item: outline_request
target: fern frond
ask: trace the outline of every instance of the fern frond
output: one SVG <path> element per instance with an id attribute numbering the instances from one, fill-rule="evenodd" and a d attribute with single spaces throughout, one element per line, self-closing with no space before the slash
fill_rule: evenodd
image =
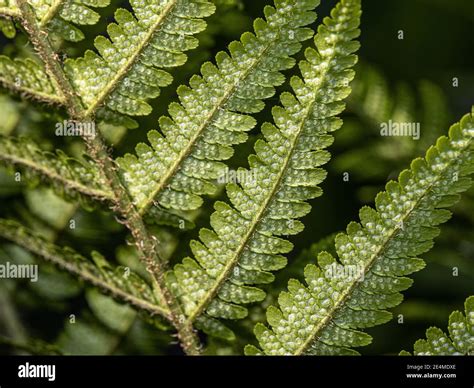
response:
<path id="1" fill-rule="evenodd" d="M 26 250 L 83 280 L 119 301 L 125 302 L 139 310 L 143 310 L 153 315 L 160 315 L 168 319 L 169 312 L 156 298 L 152 289 L 146 281 L 128 268 L 122 267 L 114 267 L 104 264 L 105 260 L 98 252 L 93 252 L 92 257 L 100 265 L 96 265 L 70 248 L 59 247 L 51 243 L 15 221 L 0 219 L 0 237 L 13 242 Z"/>
<path id="2" fill-rule="evenodd" d="M 255 34 L 247 32 L 242 35 L 240 41 L 234 41 L 229 46 L 230 55 L 222 51 L 216 55 L 217 66 L 208 62 L 201 67 L 201 76 L 192 76 L 189 87 L 181 86 L 177 89 L 181 104 L 173 103 L 169 106 L 170 117 L 163 117 L 159 120 L 162 134 L 151 130 L 148 135 L 151 146 L 139 144 L 136 149 L 138 157 L 128 154 L 117 160 L 124 171 L 124 176 L 135 203 L 142 213 L 154 202 L 166 209 L 191 210 L 198 208 L 202 203 L 201 195 L 214 193 L 216 188 L 212 180 L 218 178 L 224 170 L 225 165 L 219 161 L 229 159 L 233 153 L 232 145 L 244 142 L 247 138 L 246 132 L 257 124 L 249 114 L 261 111 L 264 106 L 263 100 L 274 96 L 276 86 L 284 83 L 284 77 L 280 71 L 294 67 L 295 60 L 289 56 L 299 52 L 302 41 L 312 37 L 312 30 L 302 27 L 314 21 L 316 13 L 309 11 L 319 4 L 319 0 L 285 0 L 276 2 L 276 8 L 268 6 L 263 9 L 267 20 L 257 19 L 254 24 Z"/>
<path id="3" fill-rule="evenodd" d="M 12 17 L 15 18 L 20 16 L 20 12 L 16 4 L 16 0 L 0 0 L 0 16 Z"/>
<path id="4" fill-rule="evenodd" d="M 33 7 L 40 27 L 44 29 L 46 28 L 62 37 L 64 39 L 69 41 L 76 42 L 84 39 L 84 35 L 80 29 L 75 26 L 80 25 L 92 25 L 97 23 L 101 16 L 91 8 L 100 8 L 108 6 L 111 0 L 29 0 L 28 3 Z M 16 18 L 20 18 L 21 14 L 15 2 L 8 0 L 0 0 L 0 15 L 10 16 Z"/>
<path id="5" fill-rule="evenodd" d="M 348 108 L 351 109 L 361 117 L 375 126 L 391 118 L 404 120 L 400 116 L 400 112 L 406 110 L 407 108 L 397 94 L 395 90 L 391 90 L 388 82 L 382 73 L 376 68 L 362 62 L 358 64 L 357 75 L 353 83 L 353 92 L 348 100 Z"/>
<path id="6" fill-rule="evenodd" d="M 364 206 L 360 211 L 360 223 L 353 222 L 348 225 L 346 234 L 336 236 L 335 245 L 339 260 L 325 251 L 318 255 L 318 265 L 308 265 L 305 269 L 306 286 L 293 279 L 288 282 L 288 291 L 279 295 L 279 308 L 271 307 L 267 310 L 267 318 L 272 330 L 259 323 L 255 328 L 255 333 L 265 354 L 357 354 L 350 348 L 366 345 L 372 341 L 370 335 L 354 329 L 370 327 L 384 323 L 391 319 L 391 314 L 383 309 L 397 306 L 403 299 L 401 292 L 410 287 L 413 280 L 404 276 L 422 269 L 426 264 L 417 256 L 429 250 L 433 244 L 433 239 L 440 232 L 436 226 L 448 220 L 452 214 L 446 208 L 457 202 L 459 194 L 470 187 L 471 179 L 467 176 L 474 172 L 473 140 L 474 136 L 474 116 L 468 113 L 458 124 L 452 126 L 447 137 L 440 137 L 435 146 L 429 147 L 425 158 L 414 159 L 410 169 L 402 171 L 397 182 L 391 181 L 386 186 L 386 191 L 379 193 L 376 198 L 376 210 Z M 259 354 L 261 350 L 249 345 L 246 349 L 247 354 Z"/>
<path id="7" fill-rule="evenodd" d="M 215 203 L 215 211 L 211 218 L 211 225 L 214 230 L 202 229 L 200 233 L 201 242 L 194 241 L 190 244 L 197 261 L 187 258 L 174 269 L 175 287 L 183 302 L 189 320 L 193 321 L 205 312 L 200 321 L 212 318 L 240 319 L 246 316 L 247 309 L 239 305 L 264 299 L 265 293 L 259 289 L 248 285 L 273 282 L 274 277 L 269 271 L 279 270 L 286 265 L 286 259 L 280 255 L 290 252 L 293 244 L 277 236 L 295 235 L 303 230 L 303 224 L 297 220 L 308 213 L 312 207 L 305 201 L 320 196 L 322 192 L 318 185 L 324 180 L 327 172 L 319 167 L 330 159 L 330 155 L 325 149 L 334 141 L 330 133 L 341 127 L 342 121 L 336 117 L 344 108 L 343 100 L 350 94 L 349 84 L 355 74 L 351 68 L 357 61 L 357 56 L 353 55 L 360 45 L 354 39 L 359 36 L 360 0 L 342 0 L 320 28 L 315 38 L 316 49 L 308 48 L 305 54 L 307 60 L 299 62 L 303 80 L 296 76 L 292 78 L 291 85 L 295 94 L 283 93 L 281 99 L 283 107 L 274 107 L 273 116 L 276 126 L 267 123 L 261 128 L 266 140 L 258 140 L 255 146 L 256 154 L 249 157 L 250 170 L 240 169 L 241 176 L 249 176 L 238 185 L 233 183 L 227 184 L 227 193 L 233 206 L 220 202 Z"/>
<path id="8" fill-rule="evenodd" d="M 104 104 L 105 108 L 98 114 L 103 118 L 118 117 L 122 114 L 129 115 L 148 115 L 152 109 L 145 99 L 158 97 L 160 88 L 169 85 L 172 80 L 171 74 L 161 69 L 183 65 L 187 58 L 183 52 L 197 47 L 198 41 L 193 35 L 205 29 L 207 24 L 202 19 L 212 14 L 216 7 L 208 0 L 130 0 L 134 14 L 120 7 L 115 13 L 116 22 L 109 25 L 107 30 L 111 40 L 99 35 L 93 43 L 100 54 L 88 50 L 82 58 L 66 60 L 65 69 L 71 80 L 85 107 L 85 117 L 93 114 Z"/>
<path id="9" fill-rule="evenodd" d="M 14 166 L 24 171 L 26 175 L 26 180 L 35 184 L 35 178 L 40 178 L 45 180 L 52 184 L 53 188 L 58 192 L 72 198 L 77 198 L 78 194 L 87 199 L 90 197 L 100 201 L 113 201 L 113 194 L 108 187 L 105 177 L 96 164 L 90 163 L 85 163 L 70 157 L 61 152 L 52 153 L 43 151 L 31 140 L 24 138 L 19 138 L 0 136 L 0 162 L 7 166 Z"/>
<path id="10" fill-rule="evenodd" d="M 426 332 L 426 339 L 419 339 L 414 345 L 413 355 L 419 356 L 442 355 L 474 355 L 474 295 L 465 300 L 465 315 L 459 311 L 455 311 L 450 315 L 448 324 L 449 336 L 440 329 L 436 327 L 429 328 Z M 411 355 L 409 352 L 401 351 L 400 355 Z"/>
<path id="11" fill-rule="evenodd" d="M 172 212 L 162 208 L 155 206 L 147 213 L 146 222 L 149 224 L 163 225 L 170 226 L 174 228 L 178 228 L 182 230 L 189 230 L 194 229 L 195 225 L 192 219 L 188 219 L 188 214 L 184 214 L 184 212 Z"/>
<path id="12" fill-rule="evenodd" d="M 60 104 L 64 104 L 64 99 L 55 84 L 54 85 L 45 71 L 38 63 L 28 58 L 24 59 L 16 59 L 12 60 L 6 56 L 0 55 L 0 84 L 7 89 L 30 98 L 49 103 Z"/>

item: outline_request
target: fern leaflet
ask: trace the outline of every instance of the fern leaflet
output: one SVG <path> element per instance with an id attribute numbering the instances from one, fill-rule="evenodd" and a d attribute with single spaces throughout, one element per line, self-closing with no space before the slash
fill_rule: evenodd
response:
<path id="1" fill-rule="evenodd" d="M 174 274 L 176 278 L 175 287 L 184 304 L 189 320 L 193 321 L 205 311 L 199 322 L 204 327 L 213 318 L 240 319 L 246 316 L 247 310 L 240 304 L 260 301 L 266 296 L 262 290 L 246 285 L 272 282 L 274 277 L 269 271 L 280 269 L 286 265 L 286 260 L 281 254 L 287 253 L 293 248 L 291 243 L 276 236 L 293 235 L 302 231 L 304 225 L 297 219 L 307 214 L 311 207 L 305 201 L 320 196 L 322 192 L 318 185 L 325 179 L 326 171 L 318 167 L 330 160 L 330 154 L 324 149 L 332 143 L 333 138 L 329 133 L 338 129 L 342 123 L 336 115 L 342 112 L 345 106 L 343 101 L 350 93 L 349 82 L 354 78 L 354 71 L 350 68 L 358 61 L 354 54 L 360 44 L 354 40 L 359 34 L 360 0 L 343 0 L 319 29 L 315 39 L 317 49 L 310 48 L 306 50 L 306 61 L 299 62 L 304 79 L 295 76 L 291 81 L 296 97 L 289 93 L 282 93 L 281 100 L 284 107 L 275 107 L 272 112 L 276 126 L 267 123 L 261 128 L 266 140 L 258 140 L 255 146 L 256 154 L 249 157 L 250 171 L 241 170 L 240 175 L 254 178 L 241 181 L 241 186 L 232 183 L 227 185 L 227 193 L 234 207 L 220 201 L 215 204 L 215 212 L 211 217 L 211 225 L 215 230 L 202 229 L 200 233 L 201 242 L 193 241 L 191 247 L 197 261 L 188 258 L 175 267 Z"/>
<path id="2" fill-rule="evenodd" d="M 36 177 L 44 179 L 53 185 L 56 192 L 67 195 L 65 196 L 77 199 L 78 193 L 81 199 L 89 202 L 91 197 L 100 201 L 109 201 L 113 200 L 113 194 L 108 187 L 104 176 L 96 164 L 82 162 L 66 155 L 62 152 L 58 151 L 56 153 L 46 152 L 42 150 L 31 140 L 24 138 L 17 138 L 0 136 L 0 161 L 7 166 L 16 166 L 24 170 L 28 177 L 29 183 L 34 183 Z"/>
<path id="3" fill-rule="evenodd" d="M 0 83 L 3 87 L 25 96 L 49 103 L 60 104 L 64 104 L 64 99 L 56 86 L 50 79 L 48 75 L 38 63 L 28 58 L 24 59 L 18 59 L 12 60 L 6 56 L 0 55 Z"/>
<path id="4" fill-rule="evenodd" d="M 15 18 L 20 16 L 20 12 L 16 4 L 16 0 L 0 0 L 0 15 L 2 16 L 11 17 L 15 17 Z"/>
<path id="5" fill-rule="evenodd" d="M 455 311 L 450 315 L 448 324 L 449 336 L 440 329 L 435 327 L 429 328 L 426 332 L 426 339 L 417 340 L 414 346 L 414 355 L 420 356 L 439 355 L 474 355 L 474 295 L 465 300 L 465 316 L 459 311 Z M 400 355 L 412 355 L 403 350 Z"/>
<path id="6" fill-rule="evenodd" d="M 436 226 L 448 220 L 452 214 L 445 208 L 457 202 L 459 194 L 470 187 L 471 179 L 467 176 L 474 172 L 473 140 L 474 136 L 474 116 L 468 113 L 458 124 L 452 126 L 447 137 L 440 137 L 435 146 L 429 147 L 425 158 L 414 159 L 410 169 L 402 171 L 397 182 L 391 181 L 386 186 L 386 191 L 379 193 L 375 201 L 377 211 L 367 206 L 359 211 L 361 223 L 352 222 L 348 225 L 346 234 L 336 236 L 335 245 L 339 261 L 325 251 L 318 255 L 318 265 L 308 265 L 305 269 L 306 286 L 293 279 L 288 282 L 288 292 L 281 293 L 278 300 L 280 308 L 270 307 L 267 311 L 267 318 L 272 330 L 259 323 L 255 328 L 255 333 L 265 354 L 357 354 L 351 347 L 365 346 L 372 341 L 370 335 L 354 329 L 370 327 L 384 323 L 391 319 L 391 314 L 383 309 L 397 306 L 403 298 L 400 292 L 410 287 L 413 280 L 404 276 L 422 269 L 425 265 L 424 261 L 416 257 L 430 249 L 439 230 Z M 246 346 L 246 354 L 262 354 L 260 350 L 252 346 Z"/>
<path id="7" fill-rule="evenodd" d="M 179 66 L 185 63 L 187 57 L 183 52 L 197 47 L 199 41 L 192 36 L 206 28 L 206 23 L 201 19 L 214 13 L 215 6 L 207 0 L 130 0 L 135 15 L 120 7 L 115 13 L 116 23 L 110 24 L 107 30 L 111 40 L 99 35 L 94 42 L 99 54 L 88 50 L 83 57 L 66 61 L 65 68 L 86 109 L 85 116 L 93 115 L 100 106 L 106 105 L 98 114 L 99 118 L 118 121 L 134 127 L 133 120 L 121 115 L 145 115 L 151 113 L 151 106 L 144 100 L 159 96 L 160 87 L 168 86 L 172 80 L 171 74 L 161 69 Z"/>
<path id="8" fill-rule="evenodd" d="M 285 0 L 276 2 L 276 8 L 268 6 L 263 9 L 267 20 L 257 19 L 254 24 L 255 35 L 249 32 L 243 34 L 239 43 L 235 41 L 229 45 L 231 56 L 224 52 L 218 53 L 216 57 L 217 66 L 207 62 L 201 68 L 201 76 L 192 76 L 189 87 L 181 86 L 177 89 L 181 104 L 173 103 L 169 106 L 170 117 L 161 117 L 160 126 L 164 136 L 156 131 L 149 132 L 148 137 L 152 147 L 142 143 L 136 147 L 138 157 L 128 154 L 117 160 L 124 171 L 124 177 L 137 207 L 143 214 L 153 202 L 164 209 L 179 210 L 194 210 L 202 204 L 201 195 L 215 193 L 216 186 L 210 181 L 219 177 L 224 170 L 225 165 L 219 161 L 229 159 L 233 153 L 232 145 L 243 143 L 247 138 L 245 132 L 254 127 L 256 122 L 249 114 L 261 111 L 264 106 L 263 99 L 272 97 L 275 92 L 274 87 L 284 82 L 284 77 L 279 71 L 293 67 L 295 62 L 290 56 L 298 52 L 301 47 L 300 42 L 312 37 L 312 30 L 302 27 L 314 21 L 315 15 L 311 10 L 318 4 L 319 0 Z"/>

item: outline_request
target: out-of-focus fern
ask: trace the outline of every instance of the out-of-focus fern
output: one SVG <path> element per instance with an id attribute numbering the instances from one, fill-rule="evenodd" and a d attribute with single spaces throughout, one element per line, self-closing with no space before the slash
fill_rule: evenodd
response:
<path id="1" fill-rule="evenodd" d="M 358 66 L 357 75 L 353 83 L 353 92 L 348 101 L 348 108 L 356 114 L 362 120 L 347 133 L 347 137 L 351 137 L 351 143 L 344 139 L 349 145 L 334 162 L 334 168 L 339 172 L 349 172 L 359 180 L 371 182 L 375 179 L 386 180 L 387 176 L 414 158 L 420 155 L 441 135 L 441 128 L 445 128 L 449 123 L 450 117 L 448 104 L 442 90 L 436 85 L 430 81 L 424 80 L 419 82 L 417 93 L 404 83 L 399 83 L 392 88 L 382 73 L 372 66 L 363 63 Z M 402 123 L 412 123 L 420 125 L 420 138 L 416 140 L 408 136 L 397 136 L 385 137 L 380 134 L 381 124 L 390 122 Z M 360 192 L 362 199 L 371 198 L 380 188 L 364 185 Z M 373 195 L 363 195 L 369 192 Z"/>
<path id="2" fill-rule="evenodd" d="M 358 58 L 353 54 L 360 46 L 354 39 L 359 36 L 360 0 L 342 0 L 320 27 L 315 38 L 316 49 L 308 48 L 305 53 L 306 59 L 299 64 L 304 79 L 295 76 L 290 82 L 295 94 L 285 93 L 281 96 L 282 107 L 274 107 L 273 116 L 276 126 L 267 123 L 261 128 L 266 140 L 259 140 L 255 146 L 256 154 L 249 157 L 250 171 L 241 170 L 241 175 L 250 177 L 239 184 L 228 184 L 227 193 L 233 206 L 220 202 L 215 203 L 215 212 L 211 217 L 211 224 L 214 230 L 202 229 L 200 233 L 201 242 L 193 241 L 190 245 L 197 260 L 187 258 L 174 269 L 174 287 L 179 294 L 191 321 L 198 319 L 198 324 L 207 332 L 222 335 L 214 329 L 220 325 L 212 318 L 240 319 L 246 316 L 247 310 L 239 305 L 262 300 L 266 296 L 262 290 L 248 285 L 272 282 L 274 277 L 269 271 L 280 269 L 286 265 L 286 259 L 281 255 L 289 252 L 293 248 L 291 243 L 276 236 L 298 234 L 304 227 L 298 219 L 310 212 L 310 205 L 305 201 L 320 196 L 322 192 L 318 186 L 325 178 L 326 172 L 319 167 L 330 159 L 330 154 L 324 149 L 332 143 L 333 138 L 330 134 L 342 125 L 341 119 L 335 117 L 345 108 L 343 101 L 350 92 L 349 84 L 354 75 L 352 68 Z"/>
<path id="3" fill-rule="evenodd" d="M 351 348 L 366 345 L 372 341 L 368 334 L 354 330 L 382 324 L 391 319 L 391 314 L 383 309 L 398 305 L 402 299 L 400 292 L 411 286 L 412 280 L 403 276 L 421 270 L 426 264 L 417 256 L 429 250 L 433 244 L 433 238 L 440 232 L 436 226 L 448 220 L 452 214 L 445 209 L 458 201 L 460 192 L 467 190 L 471 184 L 470 174 L 474 173 L 473 141 L 474 137 L 474 116 L 468 113 L 458 124 L 452 126 L 447 137 L 442 137 L 427 151 L 425 159 L 419 158 L 413 161 L 409 170 L 405 170 L 400 174 L 398 182 L 388 182 L 385 192 L 379 193 L 376 199 L 376 210 L 367 206 L 360 210 L 361 223 L 352 222 L 348 225 L 346 234 L 339 234 L 334 242 L 340 260 L 325 252 L 318 254 L 318 265 L 308 265 L 305 269 L 306 286 L 293 279 L 288 282 L 288 291 L 279 295 L 279 309 L 271 306 L 267 311 L 267 318 L 272 330 L 259 323 L 255 328 L 255 333 L 265 354 L 356 354 Z M 248 354 L 259 354 L 263 351 L 249 345 L 246 349 Z"/>
<path id="4" fill-rule="evenodd" d="M 46 181 L 58 192 L 65 195 L 70 198 L 77 198 L 78 193 L 85 201 L 90 202 L 90 198 L 94 198 L 101 201 L 112 201 L 113 195 L 106 183 L 105 177 L 98 167 L 98 166 L 90 162 L 82 162 L 76 159 L 69 157 L 62 152 L 51 153 L 43 151 L 31 140 L 24 138 L 4 137 L 0 135 L 0 161 L 7 166 L 14 166 L 21 168 L 26 175 L 25 181 L 31 184 L 38 182 L 33 178 L 37 177 Z"/>
<path id="5" fill-rule="evenodd" d="M 4 114 L 4 119 L 0 123 L 0 135 L 7 136 L 11 134 L 15 129 L 20 121 L 21 117 L 19 103 L 13 100 L 7 95 L 0 95 L 0 109 Z"/>
<path id="6" fill-rule="evenodd" d="M 37 339 L 28 339 L 27 341 L 19 342 L 6 337 L 0 336 L 0 347 L 4 346 L 19 350 L 26 352 L 32 355 L 64 355 L 58 348 L 58 347 Z"/>
<path id="7" fill-rule="evenodd" d="M 92 262 L 70 248 L 65 248 L 56 246 L 34 232 L 11 220 L 0 220 L 0 237 L 16 243 L 24 249 L 70 273 L 99 289 L 103 292 L 120 301 L 128 303 L 137 309 L 167 317 L 169 313 L 166 308 L 162 307 L 161 303 L 157 298 L 151 286 L 142 278 L 125 267 L 111 267 L 99 253 L 93 252 L 92 257 L 95 262 Z"/>
<path id="8" fill-rule="evenodd" d="M 465 300 L 465 315 L 459 311 L 455 311 L 450 315 L 448 324 L 449 336 L 440 329 L 436 327 L 429 328 L 426 332 L 426 339 L 419 339 L 414 345 L 413 355 L 423 356 L 432 355 L 474 355 L 474 295 Z M 400 355 L 411 355 L 409 352 L 401 351 Z"/>
<path id="9" fill-rule="evenodd" d="M 50 103 L 59 104 L 64 104 L 64 98 L 41 66 L 36 62 L 30 59 L 18 59 L 12 60 L 6 56 L 0 55 L 0 84 L 6 88 L 22 95 Z"/>
<path id="10" fill-rule="evenodd" d="M 137 318 L 137 312 L 128 306 L 118 303 L 104 295 L 99 293 L 96 289 L 90 289 L 86 291 L 86 299 L 89 307 L 92 311 L 93 315 L 85 309 L 78 315 L 76 323 L 72 324 L 66 318 L 64 328 L 58 337 L 55 344 L 64 354 L 79 355 L 104 355 L 113 354 L 123 337 L 131 328 Z"/>
<path id="11" fill-rule="evenodd" d="M 154 203 L 165 209 L 180 210 L 191 210 L 200 207 L 202 202 L 201 195 L 214 193 L 216 186 L 210 181 L 218 178 L 224 171 L 225 165 L 219 161 L 229 159 L 233 153 L 232 145 L 244 142 L 247 138 L 245 132 L 253 128 L 257 122 L 248 114 L 260 112 L 264 106 L 263 100 L 274 96 L 276 86 L 284 83 L 284 76 L 279 72 L 293 67 L 295 62 L 290 56 L 300 50 L 302 41 L 312 37 L 312 30 L 302 27 L 314 21 L 315 13 L 309 11 L 319 4 L 319 0 L 285 0 L 276 2 L 276 8 L 268 6 L 263 9 L 267 20 L 257 19 L 254 24 L 255 34 L 248 32 L 242 35 L 240 42 L 234 41 L 228 46 L 231 56 L 224 52 L 216 54 L 217 66 L 209 62 L 202 66 L 200 76 L 196 75 L 191 78 L 190 87 L 180 86 L 177 91 L 182 104 L 172 103 L 169 107 L 170 117 L 162 117 L 159 124 L 163 134 L 156 131 L 149 132 L 148 137 L 152 147 L 141 143 L 136 148 L 138 157 L 128 154 L 118 160 L 137 208 L 143 212 Z"/>

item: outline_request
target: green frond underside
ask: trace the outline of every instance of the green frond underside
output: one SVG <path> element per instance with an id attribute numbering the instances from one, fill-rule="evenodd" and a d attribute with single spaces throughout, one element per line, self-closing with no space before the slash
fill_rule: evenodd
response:
<path id="1" fill-rule="evenodd" d="M 76 198 L 78 193 L 85 197 L 91 197 L 101 201 L 111 201 L 113 198 L 113 194 L 108 188 L 105 178 L 102 173 L 95 164 L 82 162 L 67 156 L 61 152 L 54 153 L 42 151 L 33 141 L 22 138 L 17 138 L 0 136 L 0 162 L 7 166 L 14 166 L 20 169 L 26 173 L 26 179 L 22 177 L 21 182 L 27 182 L 36 183 L 36 178 L 41 178 L 51 183 L 57 192 L 63 193 L 70 197 Z"/>
<path id="2" fill-rule="evenodd" d="M 154 203 L 165 209 L 188 211 L 199 208 L 202 203 L 201 195 L 214 193 L 216 188 L 214 182 L 224 171 L 222 160 L 229 159 L 233 153 L 232 146 L 247 141 L 246 133 L 257 124 L 249 114 L 260 112 L 264 106 L 263 100 L 274 96 L 276 86 L 284 83 L 284 77 L 280 71 L 294 67 L 295 60 L 289 56 L 299 52 L 302 41 L 309 39 L 313 34 L 311 30 L 303 27 L 315 20 L 315 13 L 310 11 L 318 4 L 319 0 L 285 0 L 276 2 L 276 8 L 268 6 L 263 9 L 267 20 L 257 19 L 254 24 L 255 34 L 248 32 L 243 34 L 240 40 L 232 42 L 229 46 L 230 55 L 224 52 L 216 54 L 217 66 L 209 62 L 202 66 L 200 76 L 196 75 L 191 78 L 189 86 L 180 86 L 177 91 L 181 104 L 173 103 L 169 106 L 169 117 L 161 117 L 160 122 L 161 133 L 151 130 L 147 136 L 151 145 L 139 144 L 136 149 L 138 157 L 128 154 L 118 160 L 124 172 L 124 177 L 137 207 L 143 213 Z"/>
<path id="3" fill-rule="evenodd" d="M 0 85 L 9 90 L 44 102 L 58 104 L 64 104 L 64 99 L 43 68 L 36 62 L 30 59 L 16 59 L 12 60 L 6 56 L 0 55 Z"/>
<path id="4" fill-rule="evenodd" d="M 310 48 L 305 51 L 306 60 L 299 63 L 303 78 L 294 77 L 290 82 L 295 94 L 283 93 L 281 99 L 283 106 L 273 108 L 273 117 L 276 125 L 264 124 L 262 130 L 266 140 L 258 140 L 255 146 L 256 154 L 249 157 L 250 170 L 241 169 L 239 176 L 249 176 L 239 184 L 227 184 L 227 193 L 233 206 L 220 202 L 215 203 L 215 211 L 211 218 L 211 225 L 214 230 L 202 229 L 200 233 L 201 242 L 192 241 L 191 247 L 197 261 L 187 258 L 174 269 L 174 287 L 180 296 L 190 321 L 200 318 L 201 324 L 214 318 L 240 319 L 247 315 L 246 309 L 239 305 L 263 300 L 266 294 L 260 289 L 248 285 L 272 282 L 274 277 L 269 271 L 279 270 L 286 265 L 286 259 L 282 255 L 292 250 L 292 244 L 279 236 L 293 235 L 302 231 L 304 225 L 297 219 L 309 213 L 311 207 L 306 201 L 320 196 L 322 192 L 318 185 L 325 179 L 326 171 L 319 167 L 330 159 L 330 154 L 324 149 L 332 144 L 333 138 L 330 133 L 338 129 L 342 123 L 336 116 L 344 110 L 343 100 L 350 94 L 349 84 L 355 74 L 350 68 L 358 61 L 354 53 L 360 45 L 354 39 L 359 36 L 360 1 L 343 1 L 333 13 L 333 19 L 326 19 L 315 38 L 317 49 Z"/>
<path id="5" fill-rule="evenodd" d="M 450 316 L 448 326 L 449 335 L 445 333 L 440 329 L 436 327 L 430 327 L 426 332 L 426 339 L 419 339 L 414 345 L 414 350 L 413 355 L 418 356 L 429 356 L 433 355 L 437 356 L 441 355 L 445 356 L 464 355 L 474 355 L 474 296 L 471 296 L 465 300 L 465 314 L 459 311 L 454 311 Z M 403 350 L 399 355 L 412 355 Z"/>
<path id="6" fill-rule="evenodd" d="M 348 225 L 347 232 L 336 237 L 335 245 L 339 261 L 326 251 L 318 254 L 318 265 L 308 265 L 305 269 L 306 286 L 295 280 L 289 280 L 288 291 L 279 295 L 279 307 L 270 307 L 267 311 L 267 318 L 272 330 L 259 323 L 254 329 L 263 351 L 251 346 L 246 347 L 247 354 L 357 354 L 350 348 L 366 345 L 372 341 L 369 335 L 356 329 L 370 327 L 384 323 L 391 319 L 391 314 L 384 310 L 399 305 L 403 298 L 400 292 L 410 287 L 413 280 L 404 276 L 422 269 L 425 264 L 417 256 L 429 250 L 439 232 L 438 225 L 448 220 L 452 214 L 445 208 L 457 202 L 460 193 L 468 189 L 472 182 L 468 176 L 474 172 L 473 140 L 474 136 L 474 116 L 468 113 L 460 122 L 450 128 L 449 137 L 440 137 L 435 146 L 430 147 L 425 157 L 413 160 L 410 170 L 405 170 L 400 174 L 398 182 L 391 181 L 386 186 L 386 191 L 379 193 L 376 198 L 376 210 L 367 206 L 360 210 L 360 223 L 353 222 Z"/>
<path id="7" fill-rule="evenodd" d="M 208 0 L 130 0 L 134 14 L 120 7 L 115 13 L 116 23 L 109 24 L 107 29 L 110 39 L 100 35 L 96 38 L 94 44 L 100 54 L 88 50 L 82 58 L 66 60 L 65 68 L 86 109 L 85 116 L 93 115 L 100 107 L 98 118 L 125 122 L 128 126 L 132 120 L 123 115 L 148 115 L 151 111 L 151 107 L 145 100 L 159 96 L 160 87 L 168 86 L 172 81 L 171 75 L 162 69 L 183 65 L 187 58 L 183 52 L 197 47 L 198 41 L 193 35 L 205 29 L 207 24 L 201 19 L 212 14 L 216 7 Z"/>
<path id="8" fill-rule="evenodd" d="M 146 311 L 153 315 L 157 314 L 168 318 L 169 312 L 157 301 L 151 286 L 137 274 L 124 267 L 111 267 L 103 264 L 105 259 L 96 252 L 92 253 L 102 265 L 99 266 L 69 248 L 58 247 L 32 232 L 14 220 L 0 220 L 0 237 L 15 243 L 26 250 L 83 280 L 119 301 L 125 302 L 138 309 Z"/>
<path id="9" fill-rule="evenodd" d="M 72 1 L 64 0 L 28 0 L 29 3 L 33 8 L 39 20 L 39 24 L 43 26 L 47 24 L 54 16 L 58 14 L 59 10 L 64 6 L 69 5 L 73 3 Z M 78 15 L 80 19 L 84 19 L 84 15 Z M 82 2 L 79 0 L 74 3 L 79 4 Z"/>
<path id="10" fill-rule="evenodd" d="M 20 12 L 16 4 L 16 0 L 0 0 L 0 16 L 3 16 L 15 18 L 20 16 Z"/>

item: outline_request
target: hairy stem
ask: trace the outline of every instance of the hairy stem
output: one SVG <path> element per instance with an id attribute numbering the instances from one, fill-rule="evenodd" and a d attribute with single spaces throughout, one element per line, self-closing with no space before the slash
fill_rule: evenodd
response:
<path id="1" fill-rule="evenodd" d="M 69 114 L 74 119 L 82 119 L 83 106 L 80 100 L 74 91 L 59 62 L 59 58 L 52 48 L 46 31 L 40 29 L 37 23 L 36 18 L 27 0 L 16 0 L 21 13 L 21 22 L 33 45 L 38 54 L 45 65 L 47 71 L 56 82 L 65 99 Z"/>
<path id="2" fill-rule="evenodd" d="M 157 241 L 155 237 L 150 235 L 141 216 L 134 206 L 129 194 L 123 184 L 117 171 L 116 163 L 110 156 L 102 136 L 98 133 L 93 137 L 84 136 L 89 154 L 103 170 L 109 182 L 110 187 L 114 194 L 116 209 L 124 219 L 124 223 L 130 231 L 135 241 L 140 258 L 152 276 L 155 288 L 160 299 L 166 304 L 170 311 L 170 320 L 177 331 L 183 350 L 188 354 L 192 355 L 199 354 L 200 346 L 199 341 L 191 324 L 186 321 L 184 313 L 178 301 L 165 285 L 165 268 L 163 262 L 160 258 L 157 249 Z M 41 30 L 38 25 L 34 13 L 26 0 L 17 0 L 22 16 L 22 24 L 40 57 L 43 61 L 48 72 L 56 82 L 65 99 L 70 117 L 74 120 L 91 120 L 88 115 L 59 62 L 58 58 L 51 45 L 46 31 Z"/>
<path id="3" fill-rule="evenodd" d="M 124 223 L 130 231 L 136 243 L 138 252 L 141 260 L 145 264 L 148 271 L 152 274 L 159 294 L 159 298 L 165 302 L 170 311 L 170 318 L 172 323 L 178 331 L 178 336 L 181 342 L 183 349 L 189 354 L 198 354 L 200 346 L 192 326 L 184 318 L 184 314 L 176 298 L 171 293 L 165 284 L 165 270 L 164 265 L 157 251 L 157 239 L 149 234 L 141 216 L 133 204 L 129 195 L 123 185 L 117 172 L 117 167 L 114 161 L 110 156 L 104 143 L 100 136 L 86 139 L 90 154 L 99 164 L 105 173 L 108 179 L 115 196 L 117 208 L 124 218 Z"/>

